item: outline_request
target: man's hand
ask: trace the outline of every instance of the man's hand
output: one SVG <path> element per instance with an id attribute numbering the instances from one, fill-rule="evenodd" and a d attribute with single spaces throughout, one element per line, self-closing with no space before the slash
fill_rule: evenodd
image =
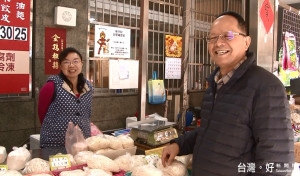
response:
<path id="1" fill-rule="evenodd" d="M 174 160 L 175 156 L 177 156 L 179 152 L 179 145 L 176 143 L 172 143 L 174 144 L 171 144 L 167 146 L 163 149 L 162 158 L 161 156 L 163 166 L 166 167 L 166 162 L 167 164 L 167 165 L 171 165 L 171 164 Z"/>

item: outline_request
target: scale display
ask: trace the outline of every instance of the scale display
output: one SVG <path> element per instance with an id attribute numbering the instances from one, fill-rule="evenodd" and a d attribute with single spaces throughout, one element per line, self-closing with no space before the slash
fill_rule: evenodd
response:
<path id="1" fill-rule="evenodd" d="M 178 137 L 178 135 L 176 129 L 172 127 L 176 123 L 172 122 L 168 122 L 162 121 L 157 120 L 152 123 L 147 123 L 141 124 L 132 128 L 130 132 L 130 136 L 136 141 L 142 142 L 152 146 L 156 146 L 161 145 L 167 143 L 173 139 Z"/>

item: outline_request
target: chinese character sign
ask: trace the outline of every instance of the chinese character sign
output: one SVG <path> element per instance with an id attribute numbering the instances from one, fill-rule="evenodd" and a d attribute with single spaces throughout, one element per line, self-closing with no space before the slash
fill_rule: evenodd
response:
<path id="1" fill-rule="evenodd" d="M 95 25 L 95 39 L 94 56 L 97 57 L 104 57 L 125 58 L 130 58 L 130 33 L 131 35 L 130 29 L 128 29 L 112 27 L 97 25 Z"/>
<path id="2" fill-rule="evenodd" d="M 269 0 L 265 0 L 262 5 L 260 9 L 260 16 L 264 25 L 265 29 L 266 29 L 266 33 L 268 34 L 273 24 L 274 20 L 274 14 L 270 3 Z"/>
<path id="3" fill-rule="evenodd" d="M 57 28 L 52 28 L 46 27 L 45 30 L 45 74 L 50 74 L 54 75 L 59 73 L 60 69 L 59 70 L 58 58 L 59 60 L 58 56 L 61 51 L 66 48 L 66 31 L 65 29 Z"/>
<path id="4" fill-rule="evenodd" d="M 30 80 L 29 69 L 29 52 L 30 30 L 30 0 L 2 0 L 0 3 L 0 80 L 6 85 L 0 87 L 0 94 L 21 93 L 29 93 L 29 84 Z"/>
<path id="5" fill-rule="evenodd" d="M 16 51 L 0 50 L 0 73 L 7 74 L 28 74 L 29 72 L 29 67 L 27 67 L 29 64 L 29 59 L 22 59 L 25 58 L 29 58 L 29 54 L 28 52 Z M 26 65 L 26 67 L 23 66 Z"/>
<path id="6" fill-rule="evenodd" d="M 18 51 L 0 50 L 0 79 L 3 84 L 5 84 L 5 86 L 0 86 L 0 94 L 17 93 L 28 93 L 29 91 L 29 52 L 22 51 Z"/>
<path id="7" fill-rule="evenodd" d="M 6 50 L 16 50 L 29 51 L 29 47 L 30 21 L 30 0 L 2 0 L 0 3 L 0 43 L 1 49 Z"/>

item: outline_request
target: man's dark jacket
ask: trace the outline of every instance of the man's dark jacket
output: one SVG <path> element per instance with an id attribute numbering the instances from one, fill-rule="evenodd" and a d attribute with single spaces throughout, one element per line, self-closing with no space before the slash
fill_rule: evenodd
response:
<path id="1" fill-rule="evenodd" d="M 219 69 L 218 67 L 208 79 L 209 85 L 203 98 L 201 110 L 201 126 L 195 130 L 184 135 L 174 141 L 179 144 L 180 150 L 179 155 L 183 155 L 193 153 L 192 176 L 214 176 L 218 175 L 222 176 L 249 175 L 289 175 L 288 170 L 292 170 L 292 165 L 294 162 L 294 147 L 292 127 L 290 121 L 290 112 L 285 89 L 280 81 L 271 73 L 256 65 L 256 60 L 254 54 L 248 54 L 248 58 L 243 63 L 235 72 L 227 84 L 223 85 L 218 91 L 216 96 L 216 84 L 214 80 L 214 75 Z M 275 163 L 281 163 L 281 172 L 277 170 L 279 166 Z M 255 164 L 255 170 L 249 166 Z"/>

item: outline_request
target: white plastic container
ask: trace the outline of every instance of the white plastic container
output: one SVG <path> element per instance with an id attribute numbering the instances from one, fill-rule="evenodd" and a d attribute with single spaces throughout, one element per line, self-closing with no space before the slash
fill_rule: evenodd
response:
<path id="1" fill-rule="evenodd" d="M 32 134 L 34 135 L 30 135 L 30 150 L 36 149 L 40 149 L 40 134 Z"/>
<path id="2" fill-rule="evenodd" d="M 137 117 L 127 117 L 126 120 L 126 128 L 128 128 L 128 123 L 135 122 L 137 122 Z"/>

